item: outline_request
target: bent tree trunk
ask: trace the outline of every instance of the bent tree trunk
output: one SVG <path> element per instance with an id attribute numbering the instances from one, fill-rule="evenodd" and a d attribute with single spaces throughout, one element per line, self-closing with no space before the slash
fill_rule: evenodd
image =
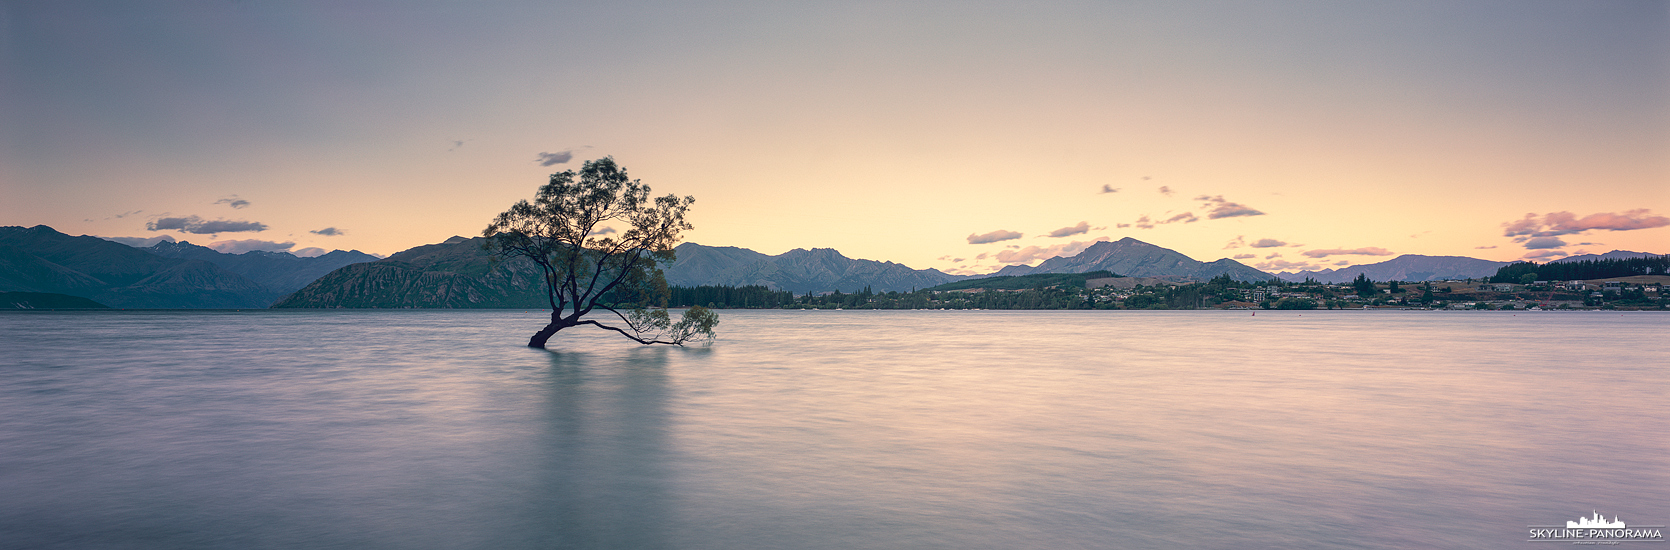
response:
<path id="1" fill-rule="evenodd" d="M 532 336 L 527 347 L 544 349 L 549 339 L 560 330 L 565 327 L 557 323 L 553 322 L 537 332 Z"/>

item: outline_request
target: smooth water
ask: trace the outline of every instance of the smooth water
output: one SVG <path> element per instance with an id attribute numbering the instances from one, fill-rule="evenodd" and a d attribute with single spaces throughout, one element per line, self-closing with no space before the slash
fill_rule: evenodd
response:
<path id="1" fill-rule="evenodd" d="M 1237 312 L 723 311 L 720 340 L 707 348 L 646 348 L 599 330 L 564 332 L 544 351 L 522 347 L 542 316 L 535 310 L 0 313 L 0 549 L 196 548 L 1045 549 L 1094 548 L 1526 548 L 1527 525 L 1560 524 L 1595 511 L 1640 525 L 1670 521 L 1670 314 L 1600 312 Z"/>

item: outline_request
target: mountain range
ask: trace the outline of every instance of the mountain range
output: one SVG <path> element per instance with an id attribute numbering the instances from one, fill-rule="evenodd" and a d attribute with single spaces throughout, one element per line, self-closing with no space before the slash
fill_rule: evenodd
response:
<path id="1" fill-rule="evenodd" d="M 1383 262 L 1316 271 L 1283 272 L 1275 274 L 1282 279 L 1291 282 L 1300 282 L 1309 278 L 1324 283 L 1349 283 L 1360 274 L 1374 281 L 1393 281 L 1417 282 L 1490 277 L 1509 262 L 1498 262 L 1458 256 L 1430 256 L 1407 254 Z"/>
<path id="2" fill-rule="evenodd" d="M 142 249 L 92 236 L 71 237 L 45 226 L 0 228 L 0 292 L 54 293 L 85 298 L 117 308 L 240 308 L 285 307 L 541 308 L 547 306 L 537 269 L 525 259 L 495 260 L 482 246 L 482 238 L 453 237 L 441 243 L 415 247 L 384 259 L 356 251 L 336 251 L 310 259 L 273 251 L 227 254 L 187 242 L 164 241 Z M 952 275 L 933 269 L 913 269 L 898 263 L 849 258 L 830 248 L 796 249 L 773 256 L 742 248 L 683 243 L 676 248 L 676 260 L 662 269 L 670 286 L 763 286 L 798 294 L 871 290 L 881 292 L 920 289 L 983 276 Z M 1506 263 L 1464 257 L 1405 255 L 1383 262 L 1332 270 L 1269 274 L 1227 258 L 1203 263 L 1178 252 L 1130 238 L 1095 243 L 1076 256 L 1051 258 L 1035 266 L 1013 265 L 986 276 L 1006 276 L 1107 271 L 1123 276 L 1156 278 L 1176 282 L 1201 281 L 1224 275 L 1239 281 L 1314 279 L 1332 283 L 1348 282 L 1360 274 L 1375 280 L 1419 281 L 1487 277 Z M 1560 261 L 1641 257 L 1646 253 L 1615 251 L 1569 258 Z"/>
<path id="3" fill-rule="evenodd" d="M 1176 281 L 1205 281 L 1225 274 L 1234 280 L 1246 282 L 1271 280 L 1274 276 L 1227 258 L 1206 262 L 1200 262 L 1176 251 L 1127 237 L 1116 241 L 1097 242 L 1078 254 L 1070 257 L 1053 257 L 1033 267 L 1021 265 L 1008 266 L 996 272 L 994 276 L 1021 275 L 1041 273 L 1080 273 L 1105 270 L 1124 276 L 1161 278 Z"/>
<path id="4" fill-rule="evenodd" d="M 0 291 L 62 294 L 85 298 L 116 308 L 263 308 L 298 286 L 297 281 L 327 273 L 349 263 L 370 260 L 376 257 L 357 252 L 334 253 L 314 258 L 268 253 L 225 254 L 187 243 L 159 243 L 162 249 L 137 248 L 92 236 L 70 236 L 43 225 L 31 227 L 0 227 Z M 246 277 L 233 270 L 245 271 L 255 277 Z"/>

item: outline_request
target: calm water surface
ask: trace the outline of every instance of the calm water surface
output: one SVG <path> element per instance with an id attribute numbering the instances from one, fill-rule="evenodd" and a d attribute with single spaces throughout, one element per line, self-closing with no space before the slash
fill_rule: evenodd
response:
<path id="1" fill-rule="evenodd" d="M 1526 525 L 1562 524 L 1594 510 L 1639 525 L 1670 521 L 1670 314 L 1612 312 L 1194 312 L 722 312 L 721 339 L 706 349 L 645 348 L 600 331 L 563 332 L 547 351 L 522 348 L 542 314 L 518 311 L 182 312 L 0 313 L 0 549 L 184 548 L 1059 549 L 1084 548 L 1529 548 Z"/>

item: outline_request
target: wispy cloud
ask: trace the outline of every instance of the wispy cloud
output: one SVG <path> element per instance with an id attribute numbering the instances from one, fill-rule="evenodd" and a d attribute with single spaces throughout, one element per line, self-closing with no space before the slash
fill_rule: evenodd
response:
<path id="1" fill-rule="evenodd" d="M 251 204 L 249 201 L 239 198 L 236 194 L 229 197 L 217 200 L 212 204 L 226 204 L 235 209 L 243 209 Z"/>
<path id="2" fill-rule="evenodd" d="M 999 251 L 994 258 L 999 262 L 1009 264 L 1024 264 L 1039 260 L 1060 256 L 1071 256 L 1077 254 L 1097 242 L 1110 240 L 1108 237 L 1100 237 L 1090 241 L 1079 241 L 1043 247 L 1035 246 L 1028 246 L 1020 249 Z"/>
<path id="3" fill-rule="evenodd" d="M 286 252 L 296 244 L 292 242 L 279 242 L 250 239 L 248 240 L 225 240 L 212 242 L 206 246 L 219 252 L 230 254 L 240 254 L 252 251 Z"/>
<path id="4" fill-rule="evenodd" d="M 1109 185 L 1104 184 L 1099 194 L 1108 194 L 1120 192 L 1121 188 L 1114 188 Z"/>
<path id="5" fill-rule="evenodd" d="M 1557 237 L 1548 236 L 1550 237 L 1537 237 L 1528 239 L 1524 244 L 1524 248 L 1531 250 L 1547 249 L 1564 247 L 1567 243 Z"/>
<path id="6" fill-rule="evenodd" d="M 1178 223 L 1192 223 L 1198 221 L 1199 219 L 1196 215 L 1191 212 L 1184 212 L 1160 222 L 1158 222 L 1163 224 Z"/>
<path id="7" fill-rule="evenodd" d="M 1087 233 L 1089 230 L 1089 223 L 1081 221 L 1079 224 L 1073 226 L 1065 227 L 1052 231 L 1048 235 L 1049 237 L 1058 238 Z"/>
<path id="8" fill-rule="evenodd" d="M 1276 259 L 1258 263 L 1253 266 L 1258 269 L 1267 271 L 1274 270 L 1292 270 L 1296 271 L 1309 270 L 1314 270 L 1319 266 L 1303 261 L 1291 261 L 1283 259 Z"/>
<path id="9" fill-rule="evenodd" d="M 1134 227 L 1141 229 L 1150 229 L 1154 228 L 1154 224 L 1148 215 L 1143 215 L 1134 222 Z"/>
<path id="10" fill-rule="evenodd" d="M 573 157 L 572 151 L 561 151 L 556 153 L 544 152 L 539 153 L 538 158 L 534 161 L 543 166 L 548 167 L 569 162 Z"/>
<path id="11" fill-rule="evenodd" d="M 1221 195 L 1214 196 L 1202 195 L 1194 199 L 1204 203 L 1202 207 L 1208 210 L 1208 219 L 1265 215 L 1265 213 L 1241 204 L 1228 201 Z"/>
<path id="12" fill-rule="evenodd" d="M 1243 235 L 1237 235 L 1237 237 L 1226 244 L 1224 249 L 1234 249 L 1246 246 L 1246 243 Z"/>
<path id="13" fill-rule="evenodd" d="M 1494 249 L 1498 247 L 1495 245 L 1491 245 L 1489 246 L 1476 246 L 1475 249 Z"/>
<path id="14" fill-rule="evenodd" d="M 1670 226 L 1670 217 L 1654 215 L 1647 209 L 1634 209 L 1619 213 L 1598 213 L 1580 217 L 1566 211 L 1550 213 L 1540 217 L 1530 212 L 1523 219 L 1503 223 L 1505 237 L 1521 237 L 1515 242 L 1522 242 L 1531 238 L 1575 234 L 1593 230 L 1626 231 Z"/>
<path id="15" fill-rule="evenodd" d="M 228 220 L 203 220 L 195 215 L 184 217 L 164 217 L 148 222 L 146 226 L 148 230 L 154 231 L 171 230 L 194 234 L 210 234 L 240 232 L 257 232 L 266 230 L 268 226 L 259 222 Z"/>
<path id="16" fill-rule="evenodd" d="M 1568 254 L 1562 251 L 1556 250 L 1542 250 L 1528 253 L 1522 258 L 1532 260 L 1554 258 L 1558 258 L 1568 256 Z"/>
<path id="17" fill-rule="evenodd" d="M 1358 255 L 1381 256 L 1394 254 L 1384 248 L 1374 247 L 1365 247 L 1356 249 L 1321 249 L 1306 251 L 1302 253 L 1303 256 L 1314 258 L 1322 258 L 1333 255 Z"/>
<path id="18" fill-rule="evenodd" d="M 1250 259 L 1258 257 L 1256 254 L 1248 253 L 1244 253 L 1242 254 L 1237 254 L 1233 256 L 1233 259 Z"/>
<path id="19" fill-rule="evenodd" d="M 1288 243 L 1276 239 L 1264 238 L 1252 243 L 1250 246 L 1254 248 L 1269 248 L 1286 246 Z"/>
<path id="20" fill-rule="evenodd" d="M 1168 186 L 1162 186 L 1158 188 L 1159 193 L 1166 196 L 1172 196 L 1175 192 Z"/>
<path id="21" fill-rule="evenodd" d="M 329 227 L 321 229 L 309 231 L 311 233 L 324 236 L 338 236 L 343 235 L 346 233 L 334 227 Z"/>
<path id="22" fill-rule="evenodd" d="M 1021 233 L 1007 230 L 999 230 L 983 234 L 972 234 L 967 237 L 968 244 L 983 244 L 1018 239 L 1023 236 Z"/>

